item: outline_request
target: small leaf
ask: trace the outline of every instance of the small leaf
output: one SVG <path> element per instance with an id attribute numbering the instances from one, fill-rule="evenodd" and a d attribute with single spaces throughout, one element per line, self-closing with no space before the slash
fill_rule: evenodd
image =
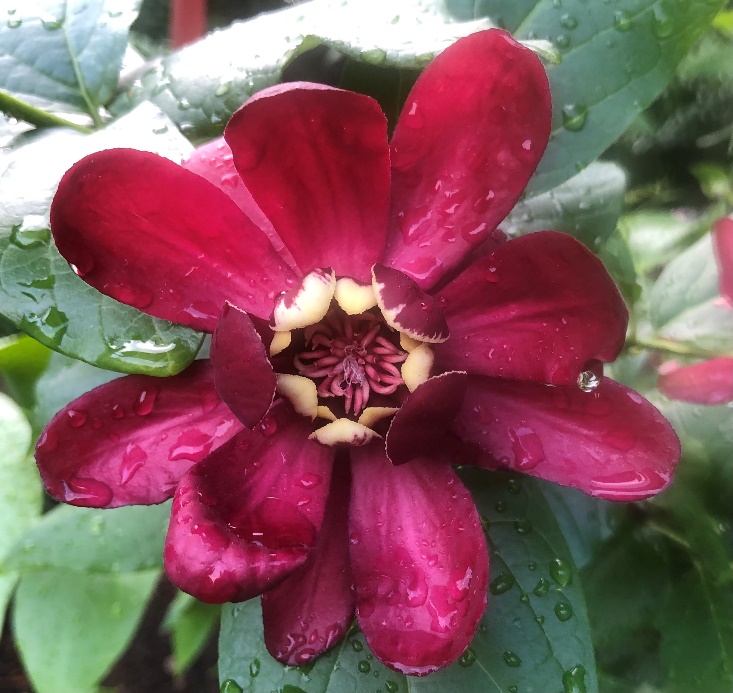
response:
<path id="1" fill-rule="evenodd" d="M 35 340 L 25 335 L 11 335 L 0 340 L 0 375 L 9 394 L 22 406 L 31 407 L 34 403 L 35 398 L 33 390 L 36 382 L 46 368 L 52 352 Z"/>
<path id="2" fill-rule="evenodd" d="M 626 186 L 626 177 L 622 169 L 613 163 L 596 162 L 561 185 L 545 193 L 524 199 L 517 204 L 500 228 L 512 235 L 544 230 L 562 231 L 573 236 L 595 251 L 599 249 L 615 229 L 623 206 L 623 198 Z"/>
<path id="3" fill-rule="evenodd" d="M 88 113 L 97 122 L 100 105 L 107 103 L 115 92 L 123 56 L 127 46 L 128 28 L 136 17 L 139 1 L 122 3 L 117 0 L 44 0 L 33 3 L 20 2 L 9 8 L 0 29 L 0 44 L 3 48 L 3 59 L 0 63 L 0 87 L 35 106 L 50 110 L 68 108 Z"/>
<path id="4" fill-rule="evenodd" d="M 182 676 L 197 659 L 211 638 L 219 618 L 221 609 L 220 605 L 205 604 L 180 591 L 171 604 L 162 625 L 163 629 L 170 634 L 173 659 L 173 672 L 175 676 Z"/>
<path id="5" fill-rule="evenodd" d="M 642 288 L 638 280 L 632 256 L 627 241 L 620 232 L 616 229 L 601 248 L 598 254 L 612 277 L 618 286 L 627 304 L 632 305 L 641 297 Z"/>
<path id="6" fill-rule="evenodd" d="M 15 641 L 26 671 L 37 693 L 97 693 L 97 685 L 125 649 L 133 637 L 160 574 L 159 569 L 130 573 L 86 573 L 70 569 L 54 568 L 46 571 L 24 574 L 18 587 L 13 613 Z"/>
<path id="7" fill-rule="evenodd" d="M 47 132 L 9 154 L 0 171 L 0 199 L 7 200 L 0 209 L 0 269 L 4 277 L 0 291 L 0 313 L 43 344 L 70 356 L 111 370 L 166 375 L 177 373 L 190 363 L 201 345 L 202 335 L 184 327 L 150 317 L 100 294 L 77 277 L 55 248 L 49 231 L 48 210 L 58 182 L 67 168 L 84 155 L 110 147 L 131 147 L 154 152 L 179 160 L 190 151 L 190 146 L 170 122 L 147 103 L 102 131 L 87 136 L 64 130 Z"/>
<path id="8" fill-rule="evenodd" d="M 40 480 L 32 460 L 28 456 L 31 439 L 31 428 L 25 417 L 17 405 L 4 394 L 0 394 L 0 448 L 3 452 L 0 456 L 0 562 L 5 558 L 26 529 L 31 526 L 41 511 L 43 498 Z M 3 624 L 7 604 L 18 577 L 14 572 L 0 570 L 0 632 Z"/>

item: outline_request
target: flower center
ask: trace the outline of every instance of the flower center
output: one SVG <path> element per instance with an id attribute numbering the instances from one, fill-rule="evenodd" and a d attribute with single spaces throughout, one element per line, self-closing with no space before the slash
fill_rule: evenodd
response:
<path id="1" fill-rule="evenodd" d="M 368 402 L 372 393 L 386 396 L 394 393 L 405 382 L 397 365 L 404 362 L 409 355 L 389 340 L 390 333 L 380 318 L 368 311 L 359 315 L 349 315 L 334 307 L 322 321 L 305 329 L 305 349 L 294 358 L 294 364 L 299 374 L 317 383 L 317 395 L 322 398 L 342 397 L 345 414 L 358 417 Z"/>

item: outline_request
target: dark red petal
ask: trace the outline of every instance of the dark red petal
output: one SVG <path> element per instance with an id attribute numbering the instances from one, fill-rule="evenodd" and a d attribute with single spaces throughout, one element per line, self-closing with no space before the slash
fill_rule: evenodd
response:
<path id="1" fill-rule="evenodd" d="M 637 501 L 658 493 L 668 485 L 680 455 L 679 441 L 673 429 L 656 408 L 634 391 L 605 378 L 593 392 L 585 392 L 576 387 L 560 388 L 537 384 L 476 377 L 470 378 L 463 406 L 454 424 L 455 432 L 466 441 L 477 445 L 501 465 L 563 485 L 576 487 L 593 496 L 620 501 Z"/>
<path id="2" fill-rule="evenodd" d="M 429 379 L 417 387 L 414 392 L 409 394 L 405 402 L 393 418 L 386 437 L 386 452 L 393 464 L 403 464 L 420 457 L 439 457 L 446 448 L 446 444 L 452 448 L 452 442 L 445 439 L 453 420 L 461 408 L 467 380 L 465 372 L 449 372 Z"/>
<path id="3" fill-rule="evenodd" d="M 334 471 L 322 528 L 316 547 L 303 565 L 295 571 L 278 586 L 263 594 L 262 601 L 265 643 L 269 652 L 282 663 L 290 665 L 304 665 L 326 651 L 342 639 L 348 628 L 354 613 L 354 599 L 349 565 L 348 530 L 349 472 L 347 465 L 337 465 Z"/>
<path id="4" fill-rule="evenodd" d="M 675 369 L 660 376 L 658 383 L 659 390 L 669 398 L 695 403 L 710 405 L 721 404 L 733 401 L 733 358 L 722 357 Z"/>
<path id="5" fill-rule="evenodd" d="M 181 163 L 182 167 L 203 177 L 230 197 L 252 222 L 265 233 L 277 251 L 291 267 L 296 268 L 296 264 L 285 248 L 284 244 L 275 231 L 271 223 L 255 203 L 250 193 L 244 185 L 233 163 L 233 156 L 227 142 L 222 137 L 199 147 L 185 160 Z"/>
<path id="6" fill-rule="evenodd" d="M 424 71 L 408 97 L 392 138 L 392 201 L 387 253 L 385 263 L 415 278 L 423 289 L 431 288 L 447 271 L 457 266 L 469 250 L 483 241 L 514 206 L 544 152 L 550 132 L 551 103 L 547 77 L 538 57 L 502 31 L 490 30 L 466 36 L 444 51 Z"/>
<path id="7" fill-rule="evenodd" d="M 369 97 L 316 84 L 292 83 L 276 86 L 259 92 L 234 114 L 225 131 L 225 137 L 233 152 L 235 164 L 247 188 L 286 245 L 303 273 L 318 267 L 332 266 L 338 276 L 348 276 L 364 282 L 370 282 L 370 267 L 382 257 L 385 241 L 390 175 L 385 118 L 376 102 Z"/>
<path id="8" fill-rule="evenodd" d="M 114 507 L 133 504 L 157 504 L 171 497 L 179 480 L 190 467 L 241 430 L 241 425 L 220 399 L 214 387 L 213 371 L 205 361 L 197 361 L 181 374 L 167 378 L 133 375 L 115 380 L 90 391 L 67 406 L 50 421 L 38 441 L 36 459 L 46 490 L 56 499 L 73 505 L 96 507 Z"/>
<path id="9" fill-rule="evenodd" d="M 314 546 L 322 522 L 331 473 L 332 451 L 308 440 L 310 422 L 294 413 L 285 405 L 276 406 L 255 431 L 244 430 L 189 471 L 181 481 L 175 495 L 164 555 L 166 572 L 177 586 L 204 602 L 218 603 L 248 600 L 278 583 L 303 563 Z"/>
<path id="10" fill-rule="evenodd" d="M 572 237 L 557 232 L 539 232 L 507 242 L 491 255 L 476 262 L 442 290 L 437 297 L 446 315 L 451 334 L 450 340 L 433 348 L 439 370 L 465 370 L 470 373 L 538 381 L 558 385 L 575 384 L 580 374 L 591 360 L 612 361 L 617 357 L 624 343 L 628 314 L 621 295 L 599 259 Z"/>
<path id="11" fill-rule="evenodd" d="M 253 428 L 264 417 L 273 401 L 276 384 L 276 377 L 261 338 L 248 315 L 227 302 L 213 336 L 211 351 L 211 361 L 214 368 L 217 391 L 227 405 L 248 428 Z"/>
<path id="12" fill-rule="evenodd" d="M 420 341 L 432 343 L 442 342 L 448 339 L 449 333 L 444 314 L 435 299 L 422 291 L 415 281 L 401 272 L 375 263 L 372 269 L 373 285 L 379 307 L 385 319 L 390 326 L 411 337 Z"/>
<path id="13" fill-rule="evenodd" d="M 479 517 L 470 495 L 449 465 L 431 460 L 418 460 L 395 468 L 386 457 L 382 445 L 375 444 L 362 448 L 352 448 L 352 491 L 350 511 L 350 556 L 356 593 L 357 619 L 374 654 L 387 666 L 406 674 L 424 675 L 448 665 L 459 657 L 471 641 L 487 601 L 488 555 Z"/>
<path id="14" fill-rule="evenodd" d="M 729 217 L 725 217 L 718 220 L 713 227 L 713 238 L 716 260 L 718 264 L 720 293 L 729 305 L 733 306 L 733 218 Z"/>
<path id="15" fill-rule="evenodd" d="M 200 177 L 161 157 L 137 150 L 117 149 L 89 155 L 73 166 L 63 177 L 51 208 L 51 227 L 60 252 L 87 283 L 115 299 L 151 315 L 212 332 L 226 299 L 258 317 L 270 317 L 276 295 L 296 282 L 295 274 L 285 265 L 261 230 L 256 227 L 226 195 Z"/>

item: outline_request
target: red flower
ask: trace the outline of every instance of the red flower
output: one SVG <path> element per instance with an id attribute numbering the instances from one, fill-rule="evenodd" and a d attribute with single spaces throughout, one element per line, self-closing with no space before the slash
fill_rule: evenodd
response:
<path id="1" fill-rule="evenodd" d="M 666 487 L 679 452 L 677 438 L 662 416 L 637 394 L 602 377 L 600 362 L 615 359 L 624 343 L 627 313 L 619 293 L 596 257 L 570 237 L 547 231 L 501 244 L 489 234 L 513 206 L 542 155 L 550 131 L 550 96 L 540 60 L 501 31 L 486 31 L 460 40 L 435 60 L 416 83 L 388 147 L 384 115 L 369 97 L 314 84 L 286 84 L 260 92 L 232 117 L 222 141 L 203 148 L 182 168 L 151 154 L 128 150 L 104 151 L 81 160 L 63 178 L 52 208 L 52 231 L 61 252 L 92 287 L 148 313 L 214 333 L 210 366 L 203 362 L 168 380 L 129 376 L 88 393 L 53 418 L 38 446 L 37 459 L 49 493 L 70 503 L 101 506 L 159 502 L 176 492 L 165 552 L 166 569 L 174 583 L 206 602 L 240 601 L 263 593 L 265 637 L 269 652 L 286 664 L 304 664 L 341 639 L 354 613 L 375 655 L 389 666 L 410 674 L 426 674 L 454 661 L 470 642 L 486 604 L 489 556 L 477 511 L 452 464 L 512 468 L 616 500 L 642 499 Z"/>

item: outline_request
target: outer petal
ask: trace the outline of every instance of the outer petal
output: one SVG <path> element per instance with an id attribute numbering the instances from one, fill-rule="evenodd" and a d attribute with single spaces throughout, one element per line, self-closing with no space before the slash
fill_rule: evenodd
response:
<path id="1" fill-rule="evenodd" d="M 395 468 L 385 456 L 381 444 L 352 450 L 352 494 L 350 512 L 351 566 L 356 591 L 357 619 L 374 654 L 389 667 L 404 673 L 423 676 L 456 660 L 469 644 L 486 606 L 488 569 L 487 549 L 479 518 L 470 495 L 449 466 L 435 461 L 419 460 Z"/>
<path id="2" fill-rule="evenodd" d="M 451 334 L 449 341 L 434 346 L 437 367 L 442 370 L 465 370 L 471 373 L 540 381 L 557 385 L 574 384 L 590 360 L 613 361 L 623 346 L 628 316 L 624 301 L 599 259 L 572 237 L 557 232 L 539 232 L 509 241 L 491 255 L 476 262 L 441 291 L 437 299 L 444 308 Z"/>
<path id="3" fill-rule="evenodd" d="M 197 361 L 181 374 L 168 378 L 134 375 L 118 379 L 90 391 L 67 406 L 54 417 L 41 435 L 36 450 L 36 459 L 46 489 L 56 499 L 73 505 L 97 507 L 113 507 L 132 504 L 157 504 L 171 497 L 179 480 L 189 468 L 240 430 L 241 425 L 220 399 L 214 387 L 213 372 L 206 361 Z"/>
<path id="4" fill-rule="evenodd" d="M 86 282 L 115 299 L 151 314 L 211 333 L 226 299 L 260 318 L 269 318 L 275 295 L 295 284 L 295 274 L 285 265 L 265 235 L 237 207 L 226 195 L 202 178 L 161 157 L 136 150 L 117 149 L 89 155 L 73 166 L 63 177 L 51 208 L 51 227 L 60 252 Z"/>
<path id="5" fill-rule="evenodd" d="M 416 279 L 423 288 L 430 288 L 449 270 L 456 267 L 469 250 L 483 241 L 514 206 L 544 152 L 549 137 L 551 109 L 547 77 L 539 59 L 501 30 L 474 33 L 450 46 L 425 69 L 408 98 L 392 138 L 393 193 L 386 263 Z"/>
<path id="6" fill-rule="evenodd" d="M 274 658 L 287 665 L 302 665 L 308 663 L 337 643 L 345 635 L 354 613 L 354 600 L 349 563 L 348 530 L 349 469 L 341 464 L 335 468 L 323 525 L 316 547 L 305 563 L 280 584 L 262 596 L 264 635 L 267 648 Z"/>
<path id="7" fill-rule="evenodd" d="M 723 217 L 717 221 L 713 227 L 713 238 L 716 258 L 719 270 L 719 279 L 720 293 L 729 305 L 733 307 L 733 218 L 729 217 Z"/>
<path id="8" fill-rule="evenodd" d="M 232 150 L 236 167 L 258 205 L 271 221 L 304 274 L 317 267 L 331 266 L 339 277 L 346 276 L 369 283 L 371 265 L 380 259 L 384 250 L 390 177 L 385 118 L 376 102 L 369 97 L 316 84 L 290 83 L 262 90 L 234 114 L 225 131 L 225 137 Z"/>
<path id="9" fill-rule="evenodd" d="M 669 398 L 695 403 L 711 405 L 733 402 L 733 358 L 722 357 L 679 368 L 661 375 L 658 382 L 659 390 Z"/>
<path id="10" fill-rule="evenodd" d="M 439 457 L 447 444 L 453 447 L 452 443 L 446 440 L 446 436 L 454 419 L 461 407 L 466 387 L 466 374 L 462 372 L 450 372 L 429 379 L 412 392 L 393 419 L 386 437 L 386 452 L 393 464 L 399 465 L 421 457 Z"/>
<path id="11" fill-rule="evenodd" d="M 671 426 L 653 406 L 634 391 L 605 378 L 593 392 L 586 392 L 574 387 L 557 388 L 549 386 L 487 378 L 470 378 L 462 410 L 453 426 L 457 434 L 478 446 L 500 464 L 559 484 L 576 487 L 593 496 L 620 501 L 637 501 L 658 493 L 668 485 L 680 454 L 679 441 Z"/>
<path id="12" fill-rule="evenodd" d="M 224 307 L 221 317 L 213 336 L 211 351 L 211 360 L 214 367 L 216 388 L 222 398 L 237 416 L 248 428 L 252 428 L 264 417 L 273 401 L 276 384 L 276 377 L 261 338 L 247 314 L 227 302 Z"/>
<path id="13" fill-rule="evenodd" d="M 166 572 L 175 584 L 204 602 L 218 603 L 248 600 L 278 583 L 303 563 L 314 546 L 323 517 L 331 470 L 332 454 L 326 449 L 307 440 L 310 422 L 294 414 L 286 404 L 273 409 L 256 431 L 245 430 L 193 468 L 181 481 L 175 495 L 164 555 Z"/>

